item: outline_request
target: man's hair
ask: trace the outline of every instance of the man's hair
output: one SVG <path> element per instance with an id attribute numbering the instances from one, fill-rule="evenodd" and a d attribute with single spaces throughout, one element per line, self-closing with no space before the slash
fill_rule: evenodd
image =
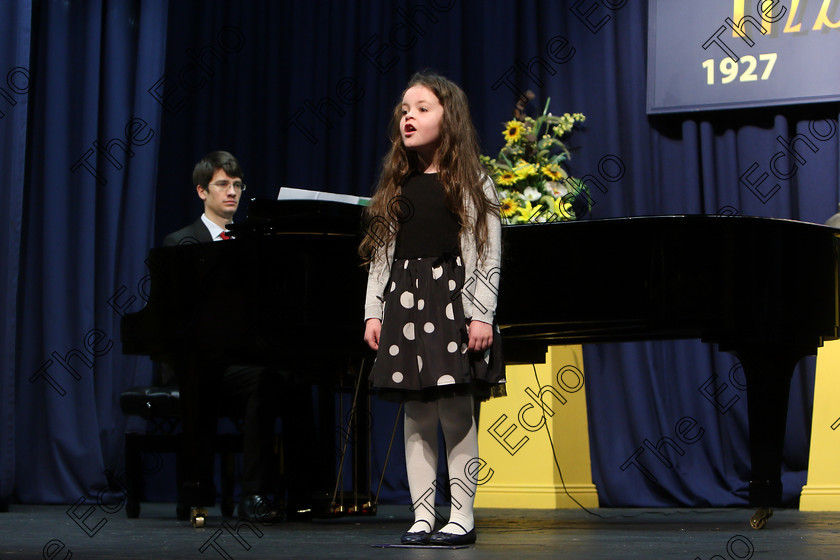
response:
<path id="1" fill-rule="evenodd" d="M 244 175 L 238 161 L 232 154 L 226 151 L 215 151 L 206 155 L 195 165 L 192 176 L 193 185 L 199 185 L 206 190 L 216 170 L 220 168 L 224 170 L 227 175 L 244 179 Z"/>

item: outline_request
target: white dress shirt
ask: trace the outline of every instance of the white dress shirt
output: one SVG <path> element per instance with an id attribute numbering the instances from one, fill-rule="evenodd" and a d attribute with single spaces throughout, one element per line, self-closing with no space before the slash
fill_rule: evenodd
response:
<path id="1" fill-rule="evenodd" d="M 214 242 L 223 240 L 221 234 L 226 230 L 220 227 L 212 221 L 203 213 L 201 217 L 202 221 L 208 229 Z"/>

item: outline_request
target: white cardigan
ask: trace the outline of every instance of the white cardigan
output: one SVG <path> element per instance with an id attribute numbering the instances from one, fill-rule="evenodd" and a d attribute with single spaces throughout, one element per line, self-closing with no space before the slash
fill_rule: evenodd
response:
<path id="1" fill-rule="evenodd" d="M 459 237 L 460 249 L 465 268 L 465 284 L 461 294 L 465 317 L 491 324 L 495 315 L 500 277 L 501 245 L 501 222 L 498 210 L 498 197 L 492 180 L 486 176 L 483 185 L 484 193 L 496 206 L 487 216 L 487 238 L 482 259 L 479 263 L 475 245 L 475 239 L 472 227 L 464 228 Z M 369 272 L 365 303 L 365 320 L 372 318 L 383 319 L 385 287 L 390 276 L 390 266 L 393 261 L 396 240 L 392 239 L 384 252 L 380 246 L 376 251 Z M 475 223 L 475 210 L 469 198 L 465 196 L 464 202 L 470 223 Z"/>

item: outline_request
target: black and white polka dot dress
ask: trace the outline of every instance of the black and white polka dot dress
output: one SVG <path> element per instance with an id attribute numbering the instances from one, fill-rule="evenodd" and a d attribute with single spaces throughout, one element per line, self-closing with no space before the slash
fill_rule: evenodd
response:
<path id="1" fill-rule="evenodd" d="M 412 211 L 411 219 L 403 222 L 397 240 L 396 257 L 391 267 L 391 275 L 385 290 L 385 303 L 379 349 L 371 374 L 372 383 L 380 397 L 390 400 L 430 400 L 451 394 L 473 394 L 479 401 L 504 394 L 504 364 L 498 327 L 494 325 L 493 344 L 486 351 L 478 353 L 468 351 L 468 331 L 460 294 L 465 282 L 465 269 L 457 248 L 459 226 L 455 217 L 446 209 L 442 188 L 435 175 L 413 175 L 403 187 L 402 194 L 411 203 Z M 434 251 L 439 256 L 413 256 Z"/>

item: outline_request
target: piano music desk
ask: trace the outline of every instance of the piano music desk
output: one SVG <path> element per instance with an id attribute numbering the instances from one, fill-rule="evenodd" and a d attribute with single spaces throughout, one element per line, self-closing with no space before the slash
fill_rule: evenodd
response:
<path id="1" fill-rule="evenodd" d="M 480 463 L 480 470 L 472 475 L 479 479 L 475 507 L 490 507 L 541 509 L 579 508 L 566 491 L 586 508 L 598 508 L 597 489 L 592 482 L 582 352 L 581 345 L 549 346 L 544 364 L 536 364 L 536 378 L 532 364 L 507 365 L 507 396 L 482 403 L 478 430 Z M 562 482 L 555 463 L 555 456 L 562 472 Z"/>

